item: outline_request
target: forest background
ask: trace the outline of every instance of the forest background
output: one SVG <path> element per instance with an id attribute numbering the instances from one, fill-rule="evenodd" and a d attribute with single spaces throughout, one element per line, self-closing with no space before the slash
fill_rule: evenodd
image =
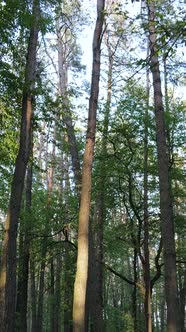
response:
<path id="1" fill-rule="evenodd" d="M 0 2 L 1 25 L 0 30 L 0 215 L 1 266 L 0 275 L 0 324 L 2 332 L 83 331 L 171 332 L 186 331 L 185 313 L 186 299 L 186 228 L 185 224 L 186 170 L 186 141 L 185 60 L 186 14 L 185 1 L 102 1 L 82 1 L 38 0 L 13 2 L 8 0 Z"/>

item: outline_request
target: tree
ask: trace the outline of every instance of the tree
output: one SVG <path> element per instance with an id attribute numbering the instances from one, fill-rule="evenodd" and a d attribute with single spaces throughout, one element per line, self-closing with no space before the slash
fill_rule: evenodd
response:
<path id="1" fill-rule="evenodd" d="M 171 187 L 169 169 L 169 161 L 166 140 L 165 115 L 164 116 L 163 100 L 161 86 L 161 82 L 159 65 L 159 61 L 157 53 L 156 26 L 155 28 L 155 5 L 154 1 L 147 2 L 148 10 L 149 29 L 150 65 L 153 79 L 154 99 L 154 104 L 156 124 L 157 145 L 158 157 L 158 171 L 159 175 L 160 197 L 161 224 L 161 228 L 164 252 L 165 272 L 165 291 L 167 307 L 167 325 L 168 331 L 172 332 L 179 331 L 178 297 L 177 290 L 176 267 L 176 254 L 175 250 L 174 227 L 173 208 L 171 194 Z"/>
<path id="2" fill-rule="evenodd" d="M 71 5 L 67 4 L 67 3 L 63 5 L 63 10 L 58 7 L 57 9 L 56 30 L 57 35 L 58 55 L 58 66 L 59 88 L 59 96 L 60 94 L 63 110 L 63 120 L 65 124 L 67 133 L 68 139 L 69 150 L 71 155 L 73 172 L 74 172 L 75 188 L 79 199 L 80 192 L 81 188 L 81 171 L 76 138 L 73 124 L 68 95 L 68 75 L 69 69 L 73 66 L 73 62 L 78 62 L 78 51 L 76 41 L 73 30 L 74 30 L 74 23 L 69 26 L 69 20 L 75 21 L 74 16 L 78 17 L 79 13 L 78 2 L 74 1 L 76 2 Z"/>
<path id="3" fill-rule="evenodd" d="M 15 169 L 11 189 L 11 194 L 9 206 L 5 223 L 5 231 L 1 267 L 0 282 L 1 290 L 0 299 L 1 317 L 0 319 L 3 332 L 8 331 L 14 331 L 15 327 L 15 312 L 16 290 L 16 245 L 18 221 L 21 207 L 21 202 L 24 185 L 24 180 L 29 156 L 31 141 L 31 133 L 33 109 L 33 88 L 35 79 L 36 61 L 36 52 L 38 39 L 40 10 L 39 6 L 39 2 L 35 0 L 33 3 L 33 23 L 30 29 L 30 35 L 28 47 L 26 68 L 25 69 L 25 82 L 23 91 L 22 106 L 22 113 L 19 150 L 16 161 Z"/>
<path id="4" fill-rule="evenodd" d="M 88 124 L 85 149 L 83 161 L 82 178 L 82 182 L 81 199 L 79 215 L 78 245 L 77 269 L 74 288 L 73 317 L 73 324 L 74 332 L 81 332 L 85 331 L 85 311 L 86 293 L 88 273 L 88 247 L 89 225 L 91 194 L 91 182 L 92 166 L 94 151 L 95 139 L 97 106 L 99 90 L 100 64 L 101 46 L 103 30 L 104 9 L 105 1 L 103 0 L 97 0 L 97 17 L 93 40 L 93 57 L 92 74 L 91 91 L 89 103 L 89 111 Z"/>
<path id="5" fill-rule="evenodd" d="M 144 262 L 143 260 L 144 266 L 144 271 L 145 293 L 145 299 L 144 303 L 146 320 L 146 330 L 147 332 L 151 332 L 152 330 L 152 320 L 151 297 L 151 286 L 150 271 L 149 248 L 149 229 L 148 196 L 148 120 L 149 98 L 150 86 L 149 73 L 149 69 L 147 69 L 147 78 L 146 76 L 147 84 L 146 88 L 147 92 L 147 104 L 145 113 L 144 126 L 144 132 L 145 130 L 144 137 Z M 147 57 L 149 54 L 149 49 L 147 46 Z"/>
<path id="6" fill-rule="evenodd" d="M 26 178 L 25 209 L 25 215 L 22 219 L 20 223 L 19 257 L 18 275 L 17 290 L 16 313 L 16 329 L 23 332 L 27 331 L 27 314 L 28 292 L 29 270 L 30 243 L 30 238 L 29 233 L 31 229 L 30 221 L 28 216 L 31 216 L 32 196 L 32 180 L 33 162 L 32 158 L 33 154 L 33 144 L 31 143 L 30 161 L 27 170 Z"/>
<path id="7" fill-rule="evenodd" d="M 93 63 L 92 86 L 85 79 L 89 75 L 90 61 L 89 51 L 90 31 L 94 29 L 93 17 L 97 15 L 93 2 L 76 0 L 41 0 L 41 13 L 38 20 L 39 38 L 35 71 L 32 83 L 24 83 L 30 31 L 36 25 L 32 11 L 33 1 L 21 0 L 17 2 L 8 0 L 0 2 L 0 156 L 0 262 L 3 269 L 4 248 L 2 244 L 5 214 L 11 195 L 11 185 L 19 148 L 19 129 L 21 125 L 21 115 L 23 91 L 32 97 L 32 119 L 31 124 L 33 143 L 28 144 L 34 150 L 28 152 L 29 160 L 24 159 L 25 174 L 19 166 L 20 176 L 12 192 L 20 203 L 20 182 L 23 187 L 19 215 L 14 228 L 6 233 L 14 237 L 13 243 L 17 262 L 16 273 L 16 320 L 14 331 L 56 331 L 72 332 L 74 322 L 74 330 L 116 332 L 120 331 L 135 332 L 154 331 L 159 332 L 167 329 L 167 316 L 165 290 L 165 271 L 167 267 L 167 256 L 164 260 L 162 244 L 170 234 L 165 234 L 162 241 L 162 208 L 163 201 L 159 173 L 168 161 L 164 181 L 168 173 L 169 189 L 174 213 L 175 245 L 177 276 L 180 316 L 180 330 L 184 332 L 186 295 L 185 254 L 185 203 L 186 191 L 185 162 L 185 102 L 184 98 L 185 80 L 184 38 L 185 34 L 185 12 L 182 1 L 133 1 L 107 0 L 98 15 L 99 30 L 95 26 L 93 55 L 98 57 Z M 77 254 L 77 235 L 82 173 L 82 162 L 84 175 L 80 216 L 78 266 L 77 273 L 84 272 L 82 289 L 76 281 L 75 285 L 81 292 L 81 330 L 72 319 L 73 291 Z M 163 99 L 164 111 L 154 111 L 153 82 L 150 71 L 159 75 L 156 64 L 151 63 L 156 55 L 162 80 L 159 101 Z M 167 156 L 159 167 L 158 160 L 164 153 L 157 153 L 157 138 L 167 129 L 163 139 Z M 155 11 L 154 21 L 148 19 L 147 6 L 154 2 Z M 156 136 L 156 113 L 163 113 L 164 125 L 159 128 L 162 118 L 158 116 L 157 128 L 161 129 Z M 146 52 L 147 33 L 151 43 L 151 54 Z M 87 101 L 90 95 L 88 129 L 87 124 Z M 13 302 L 8 293 L 5 302 Z M 80 261 L 84 247 L 85 260 Z M 86 244 L 82 249 L 83 235 Z M 7 264 L 7 274 L 12 265 Z M 153 44 L 153 33 L 157 34 Z M 84 187 L 88 178 L 88 187 Z M 84 145 L 85 153 L 83 162 Z"/>

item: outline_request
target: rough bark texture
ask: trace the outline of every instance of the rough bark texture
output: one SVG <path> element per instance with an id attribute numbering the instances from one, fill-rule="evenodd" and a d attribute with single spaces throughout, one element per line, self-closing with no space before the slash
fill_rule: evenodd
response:
<path id="1" fill-rule="evenodd" d="M 21 205 L 21 202 L 24 185 L 24 180 L 29 156 L 31 140 L 32 105 L 32 88 L 35 77 L 36 59 L 36 51 L 39 28 L 38 30 L 39 10 L 39 1 L 34 1 L 33 6 L 33 24 L 30 31 L 30 37 L 29 41 L 25 74 L 25 83 L 22 102 L 22 112 L 19 149 L 18 155 L 16 161 L 15 170 L 12 183 L 10 201 L 6 219 L 5 222 L 5 232 L 3 246 L 2 261 L 0 279 L 0 321 L 1 331 L 6 332 L 13 332 L 15 329 L 15 314 L 16 292 L 16 253 L 17 247 L 16 243 L 17 233 L 17 229 Z"/>
<path id="2" fill-rule="evenodd" d="M 82 181 L 82 186 L 79 219 L 78 245 L 77 269 L 74 288 L 73 318 L 73 328 L 74 332 L 85 332 L 85 308 L 86 294 L 88 271 L 88 253 L 89 219 L 90 211 L 91 191 L 92 164 L 93 160 L 95 139 L 97 106 L 99 90 L 100 66 L 101 45 L 103 25 L 103 13 L 105 1 L 101 0 L 97 0 L 97 18 L 93 40 L 93 63 L 92 72 L 91 93 L 89 103 L 89 109 L 88 126 L 84 156 L 83 160 Z"/>
<path id="3" fill-rule="evenodd" d="M 149 29 L 150 55 L 150 63 L 153 80 L 155 113 L 156 125 L 157 146 L 158 158 L 159 185 L 160 189 L 160 200 L 161 222 L 161 228 L 164 252 L 165 274 L 165 292 L 167 307 L 167 328 L 169 332 L 179 331 L 178 299 L 176 273 L 176 257 L 175 248 L 174 231 L 173 212 L 170 183 L 169 172 L 169 161 L 166 143 L 166 133 L 164 116 L 163 101 L 159 65 L 159 60 L 157 55 L 155 27 L 155 14 L 154 1 L 147 2 L 148 7 Z"/>

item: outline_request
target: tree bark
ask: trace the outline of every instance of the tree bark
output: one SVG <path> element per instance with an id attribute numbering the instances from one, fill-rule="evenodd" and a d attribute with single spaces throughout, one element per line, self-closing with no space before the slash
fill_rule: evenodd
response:
<path id="1" fill-rule="evenodd" d="M 54 303 L 55 297 L 55 281 L 54 276 L 55 272 L 54 265 L 54 261 L 53 257 L 51 257 L 50 266 L 50 330 L 54 332 L 55 332 L 55 307 Z M 58 291 L 60 291 L 59 289 Z"/>
<path id="2" fill-rule="evenodd" d="M 103 238 L 105 215 L 105 198 L 106 174 L 107 170 L 103 159 L 100 169 L 100 173 L 97 185 L 98 189 L 98 194 L 96 199 L 94 215 L 93 220 L 92 230 L 92 235 L 94 235 L 93 248 L 90 248 L 90 256 L 93 250 L 95 251 L 94 257 L 92 261 L 92 269 L 95 269 L 94 274 L 90 268 L 90 273 L 93 273 L 92 278 L 92 289 L 90 302 L 91 308 L 91 332 L 97 332 L 98 326 L 99 326 L 100 331 L 104 331 L 103 310 L 103 266 L 101 262 L 103 261 Z M 101 154 L 104 156 L 107 152 L 107 138 L 108 132 L 109 118 L 111 103 L 112 81 L 113 62 L 113 58 L 115 50 L 112 52 L 109 42 L 109 38 L 107 35 L 106 39 L 106 43 L 108 52 L 108 68 L 107 91 L 107 98 L 105 107 L 105 111 L 103 127 L 103 134 L 101 150 Z"/>
<path id="3" fill-rule="evenodd" d="M 149 249 L 149 226 L 148 203 L 148 119 L 149 97 L 149 69 L 147 69 L 146 80 L 147 103 L 145 112 L 144 127 L 145 131 L 144 144 L 144 256 L 145 260 L 144 269 L 145 294 L 145 304 L 144 302 L 145 309 L 146 332 L 152 332 L 151 301 L 151 287 L 150 272 Z M 149 47 L 148 46 L 147 54 L 148 56 L 149 51 Z"/>
<path id="4" fill-rule="evenodd" d="M 43 243 L 43 246 L 41 254 L 42 260 L 40 268 L 39 285 L 38 303 L 37 315 L 36 324 L 36 328 L 35 332 L 42 332 L 43 328 L 43 311 L 44 293 L 45 273 L 46 255 L 47 250 L 46 249 L 45 245 Z"/>
<path id="5" fill-rule="evenodd" d="M 68 98 L 68 72 L 70 65 L 70 61 L 69 57 L 71 44 L 69 44 L 69 30 L 64 25 L 61 29 L 60 11 L 57 7 L 56 31 L 57 33 L 58 55 L 58 67 L 59 89 L 59 93 L 62 98 L 63 107 L 63 111 L 62 118 L 66 128 L 66 133 L 61 137 L 61 141 L 68 141 L 69 152 L 70 152 L 72 163 L 72 167 L 74 175 L 75 189 L 77 196 L 79 205 L 80 200 L 81 180 L 81 171 L 78 150 L 77 144 L 72 118 L 70 111 L 70 106 Z M 70 267 L 70 263 L 71 265 L 68 243 L 65 243 L 64 254 L 64 276 L 65 280 L 64 301 L 64 331 L 67 332 L 72 331 L 72 289 Z M 65 186 L 61 185 L 62 190 L 62 194 L 66 212 L 65 213 L 66 218 L 65 223 L 68 227 L 69 219 L 69 205 L 68 198 L 70 189 L 69 182 L 69 164 L 66 156 L 64 154 L 63 167 L 63 176 L 65 180 Z"/>
<path id="6" fill-rule="evenodd" d="M 31 311 L 32 327 L 31 331 L 34 332 L 36 331 L 37 324 L 37 320 L 36 307 L 37 309 L 36 302 L 36 292 L 35 275 L 35 267 L 34 258 L 32 253 L 30 253 L 30 272 L 31 290 Z"/>
<path id="7" fill-rule="evenodd" d="M 183 283 L 180 288 L 180 330 L 181 332 L 185 332 L 185 314 L 186 298 L 186 270 L 185 270 L 183 278 Z"/>
<path id="8" fill-rule="evenodd" d="M 138 330 L 137 312 L 137 285 L 136 287 L 138 275 L 137 272 L 137 250 L 138 249 L 134 248 L 133 261 L 133 266 L 134 282 L 134 286 L 132 294 L 132 314 L 134 322 L 134 332 L 137 332 Z"/>
<path id="9" fill-rule="evenodd" d="M 83 161 L 82 180 L 81 200 L 80 204 L 79 221 L 78 242 L 78 246 L 77 269 L 74 288 L 73 317 L 73 328 L 74 332 L 85 332 L 85 310 L 86 294 L 88 271 L 88 253 L 89 219 L 90 212 L 91 192 L 92 167 L 94 151 L 95 140 L 97 107 L 99 91 L 100 67 L 101 45 L 103 29 L 103 13 L 105 2 L 104 0 L 97 0 L 97 18 L 93 40 L 93 61 L 92 72 L 91 93 L 89 103 L 89 109 L 88 126 L 86 139 L 86 143 Z"/>
<path id="10" fill-rule="evenodd" d="M 55 325 L 54 332 L 60 332 L 61 325 L 61 281 L 62 265 L 61 248 L 59 248 L 59 251 L 57 256 L 56 269 L 56 278 L 55 297 Z M 61 234 L 58 234 L 58 241 L 61 241 Z"/>
<path id="11" fill-rule="evenodd" d="M 38 303 L 37 314 L 36 331 L 38 332 L 42 332 L 43 328 L 43 311 L 44 295 L 45 277 L 45 273 L 47 249 L 47 240 L 45 239 L 42 244 L 41 255 L 42 260 L 41 262 L 40 273 L 39 286 Z M 48 195 L 47 200 L 47 208 L 50 217 L 50 213 L 51 205 L 53 186 L 54 182 L 54 173 L 55 169 L 54 169 L 56 154 L 56 128 L 57 118 L 55 117 L 54 121 L 54 125 L 53 142 L 51 156 L 51 166 L 48 171 L 47 184 Z M 53 286 L 50 288 L 54 295 L 54 280 L 52 280 L 54 271 L 52 271 L 53 265 L 53 258 L 51 258 L 51 286 L 53 282 Z M 47 236 L 50 231 L 50 227 L 49 218 L 45 226 L 45 233 Z M 51 309 L 50 323 L 51 321 L 54 327 L 54 317 L 51 315 L 55 313 Z"/>
<path id="12" fill-rule="evenodd" d="M 27 308 L 28 290 L 29 268 L 29 245 L 30 247 L 29 231 L 32 220 L 28 219 L 28 214 L 31 218 L 31 203 L 32 197 L 31 199 L 32 194 L 31 189 L 32 191 L 32 160 L 29 165 L 27 170 L 26 191 L 26 213 L 25 220 L 23 220 L 22 235 L 23 237 L 22 250 L 20 250 L 19 265 L 18 285 L 17 288 L 17 304 L 16 309 L 17 321 L 16 326 L 20 332 L 27 332 Z"/>
<path id="13" fill-rule="evenodd" d="M 59 91 L 63 101 L 64 110 L 63 115 L 63 120 L 65 124 L 67 132 L 69 148 L 70 153 L 72 162 L 72 167 L 74 174 L 75 184 L 75 188 L 78 195 L 78 199 L 80 200 L 81 180 L 81 170 L 78 151 L 77 143 L 72 120 L 68 103 L 67 89 L 68 79 L 68 71 L 69 67 L 68 62 L 69 50 L 70 44 L 69 46 L 67 40 L 63 43 L 63 38 L 66 38 L 66 32 L 61 32 L 59 17 L 56 22 L 56 27 L 58 47 L 58 62 L 59 84 Z"/>
<path id="14" fill-rule="evenodd" d="M 72 262 L 72 258 L 70 254 L 68 240 L 69 242 L 69 230 L 70 232 L 69 223 L 69 213 L 70 209 L 69 198 L 70 193 L 69 168 L 69 162 L 67 154 L 64 151 L 63 162 L 63 171 L 64 185 L 62 189 L 63 199 L 63 201 L 65 205 L 65 219 L 64 221 L 67 228 L 65 235 L 64 252 L 63 270 L 64 272 L 64 285 L 65 283 L 64 290 L 64 332 L 71 332 L 73 328 L 72 325 L 72 313 L 73 293 L 73 287 L 72 276 L 73 272 L 72 267 L 73 266 Z M 65 140 L 67 137 L 62 138 Z M 76 175 L 75 173 L 75 177 L 76 179 Z M 79 188 L 77 191 L 78 192 Z"/>
<path id="15" fill-rule="evenodd" d="M 19 151 L 16 161 L 14 174 L 11 189 L 11 194 L 9 206 L 5 223 L 5 232 L 3 244 L 2 260 L 0 276 L 0 324 L 2 332 L 13 332 L 15 329 L 15 315 L 16 293 L 16 255 L 17 245 L 16 241 L 17 237 L 17 230 L 19 217 L 21 206 L 21 202 L 24 185 L 25 174 L 29 156 L 31 140 L 32 112 L 33 114 L 32 105 L 33 84 L 35 79 L 36 59 L 36 51 L 38 39 L 40 10 L 39 7 L 39 1 L 34 0 L 33 3 L 33 23 L 30 30 L 30 35 L 28 47 L 27 58 L 25 73 L 25 83 L 23 92 L 21 125 Z"/>
<path id="16" fill-rule="evenodd" d="M 68 244 L 68 242 L 65 243 L 64 254 L 64 279 L 65 283 L 64 296 L 64 332 L 72 332 L 73 329 L 72 324 L 72 306 L 73 292 L 72 273 L 72 265 L 71 267 L 72 261 L 70 255 L 69 248 L 67 248 Z"/>
<path id="17" fill-rule="evenodd" d="M 154 98 L 157 143 L 158 161 L 159 182 L 160 192 L 161 228 L 164 252 L 165 272 L 165 292 L 167 307 L 167 328 L 169 332 L 179 331 L 178 295 L 177 291 L 176 268 L 176 258 L 174 234 L 173 208 L 172 203 L 169 169 L 169 161 L 166 143 L 166 134 L 164 114 L 163 101 L 161 86 L 161 82 L 159 65 L 159 61 L 157 53 L 155 19 L 155 14 L 154 1 L 148 1 L 147 4 L 148 8 L 149 30 L 150 54 L 150 66 L 153 78 Z"/>

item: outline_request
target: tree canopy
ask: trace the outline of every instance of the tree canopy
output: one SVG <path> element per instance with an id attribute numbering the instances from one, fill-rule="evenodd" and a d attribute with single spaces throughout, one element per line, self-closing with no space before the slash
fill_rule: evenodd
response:
<path id="1" fill-rule="evenodd" d="M 113 332 L 117 331 L 138 332 L 184 332 L 186 327 L 185 313 L 186 297 L 186 147 L 186 70 L 185 45 L 186 28 L 185 23 L 186 11 L 184 1 L 151 0 L 135 1 L 116 0 L 78 1 L 53 0 L 13 1 L 7 0 L 0 3 L 0 211 L 0 324 L 3 332 L 79 332 L 98 331 Z"/>

